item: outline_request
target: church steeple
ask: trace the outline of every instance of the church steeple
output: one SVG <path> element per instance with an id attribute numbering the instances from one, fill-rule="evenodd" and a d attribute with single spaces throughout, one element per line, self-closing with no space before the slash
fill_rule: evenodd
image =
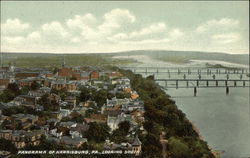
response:
<path id="1" fill-rule="evenodd" d="M 62 67 L 65 67 L 66 64 L 65 59 L 65 55 L 63 55 Z"/>

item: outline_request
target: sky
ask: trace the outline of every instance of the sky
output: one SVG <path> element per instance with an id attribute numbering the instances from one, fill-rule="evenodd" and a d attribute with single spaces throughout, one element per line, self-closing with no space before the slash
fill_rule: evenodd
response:
<path id="1" fill-rule="evenodd" d="M 1 1 L 1 52 L 38 52 L 61 53 L 69 53 L 116 52 L 130 50 L 168 50 L 193 51 L 222 52 L 236 54 L 244 54 L 249 53 L 249 1 L 243 1 L 165 1 L 62 1 Z"/>

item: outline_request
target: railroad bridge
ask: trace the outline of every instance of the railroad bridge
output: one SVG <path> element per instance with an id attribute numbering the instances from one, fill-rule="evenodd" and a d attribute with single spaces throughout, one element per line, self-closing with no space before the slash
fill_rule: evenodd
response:
<path id="1" fill-rule="evenodd" d="M 155 80 L 163 89 L 174 88 L 178 89 L 179 88 L 194 88 L 194 97 L 197 93 L 197 88 L 226 88 L 226 94 L 230 93 L 229 92 L 229 88 L 234 87 L 240 87 L 245 88 L 250 86 L 249 73 L 249 69 L 243 68 L 230 68 L 232 69 L 225 68 L 213 68 L 193 67 L 122 67 L 120 68 L 132 70 L 135 73 L 145 75 L 145 76 L 149 75 L 153 75 Z"/>

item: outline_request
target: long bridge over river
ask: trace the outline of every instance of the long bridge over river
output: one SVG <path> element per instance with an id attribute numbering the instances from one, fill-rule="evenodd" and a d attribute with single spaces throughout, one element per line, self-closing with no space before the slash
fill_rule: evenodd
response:
<path id="1" fill-rule="evenodd" d="M 181 88 L 194 88 L 194 97 L 197 93 L 197 88 L 226 88 L 226 94 L 230 93 L 229 92 L 229 88 L 234 87 L 249 88 L 250 86 L 249 69 L 245 68 L 217 68 L 195 67 L 120 67 L 124 69 L 129 69 L 135 73 L 145 75 L 143 76 L 153 75 L 155 80 L 163 89 L 174 88 L 178 89 Z"/>

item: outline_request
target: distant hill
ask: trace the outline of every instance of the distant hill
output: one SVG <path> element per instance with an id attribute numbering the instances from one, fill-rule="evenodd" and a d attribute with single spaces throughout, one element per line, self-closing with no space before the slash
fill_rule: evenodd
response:
<path id="1" fill-rule="evenodd" d="M 127 51 L 111 53 L 107 52 L 108 53 L 84 53 L 80 54 L 78 53 L 66 54 L 69 55 L 73 55 L 71 56 L 78 55 L 76 56 L 83 55 L 88 55 L 93 56 L 97 55 L 106 56 L 121 56 L 140 55 L 146 55 L 156 59 L 162 60 L 167 59 L 176 59 L 185 61 L 192 60 L 219 60 L 223 61 L 236 63 L 241 64 L 245 64 L 249 65 L 249 54 L 232 54 L 213 52 L 209 52 L 189 51 L 178 51 L 158 50 L 134 50 L 132 51 Z M 63 54 L 43 53 L 17 53 L 13 52 L 9 53 L 4 52 L 3 55 L 5 59 L 29 57 L 53 57 L 62 55 Z"/>
<path id="2" fill-rule="evenodd" d="M 249 54 L 230 54 L 224 53 L 210 52 L 182 51 L 175 51 L 157 50 L 134 50 L 136 51 L 132 51 L 120 52 L 115 54 L 116 56 L 119 55 L 125 56 L 128 55 L 146 55 L 152 57 L 156 59 L 176 58 L 186 60 L 219 60 L 223 61 L 236 63 L 241 64 L 245 64 L 249 65 Z"/>

